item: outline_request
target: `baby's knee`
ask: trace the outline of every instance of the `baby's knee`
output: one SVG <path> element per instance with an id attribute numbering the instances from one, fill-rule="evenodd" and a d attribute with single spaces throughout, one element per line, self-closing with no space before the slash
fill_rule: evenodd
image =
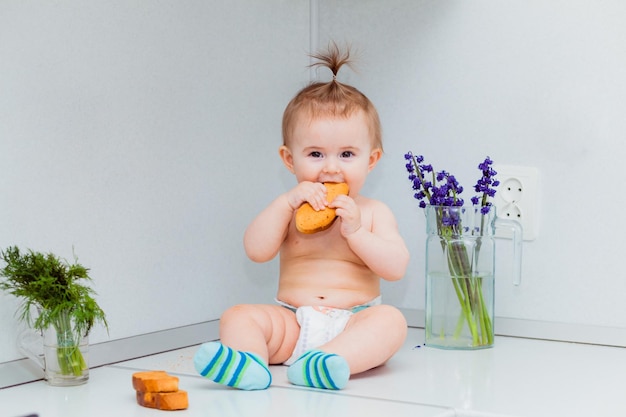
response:
<path id="1" fill-rule="evenodd" d="M 374 308 L 378 310 L 378 314 L 381 314 L 391 318 L 394 318 L 401 321 L 405 321 L 403 313 L 396 307 L 391 305 L 385 304 L 375 306 L 370 308 L 374 309 Z"/>
<path id="2" fill-rule="evenodd" d="M 392 306 L 386 305 L 382 305 L 379 314 L 384 329 L 385 336 L 391 345 L 395 346 L 395 350 L 399 349 L 406 339 L 408 332 L 408 325 L 404 314 L 398 309 Z"/>
<path id="3" fill-rule="evenodd" d="M 405 316 L 398 308 L 390 305 L 377 305 L 379 306 L 371 307 L 376 309 L 376 315 L 388 326 L 399 332 L 407 331 L 406 330 L 408 326 Z"/>
<path id="4" fill-rule="evenodd" d="M 221 323 L 240 322 L 245 321 L 247 322 L 252 321 L 261 325 L 276 323 L 280 323 L 286 321 L 291 321 L 295 322 L 295 314 L 292 312 L 282 307 L 274 305 L 256 304 L 239 304 L 228 308 L 222 315 L 220 319 Z"/>
<path id="5" fill-rule="evenodd" d="M 246 304 L 235 305 L 230 307 L 222 313 L 220 320 L 223 322 L 235 319 L 237 319 L 254 315 L 257 309 L 254 305 Z"/>

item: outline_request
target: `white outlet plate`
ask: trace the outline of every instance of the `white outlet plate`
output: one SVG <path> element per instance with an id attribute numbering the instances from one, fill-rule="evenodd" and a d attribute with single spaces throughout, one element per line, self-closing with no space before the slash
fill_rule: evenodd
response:
<path id="1" fill-rule="evenodd" d="M 536 239 L 538 231 L 539 171 L 533 167 L 498 165 L 494 165 L 493 168 L 497 173 L 496 178 L 501 183 L 496 189 L 496 193 L 493 202 L 496 207 L 496 212 L 498 217 L 506 219 L 512 219 L 518 221 L 521 225 L 523 229 L 523 240 L 532 240 Z M 496 228 L 495 237 L 512 238 L 512 232 L 504 228 Z"/>

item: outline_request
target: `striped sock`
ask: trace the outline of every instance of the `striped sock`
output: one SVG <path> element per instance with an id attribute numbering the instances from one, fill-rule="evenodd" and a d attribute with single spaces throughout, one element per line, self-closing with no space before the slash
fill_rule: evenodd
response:
<path id="1" fill-rule="evenodd" d="M 338 355 L 334 354 L 330 354 L 317 350 L 310 350 L 302 355 L 299 359 L 288 368 L 287 373 L 288 379 L 292 384 L 317 388 L 330 389 L 337 390 L 345 387 L 350 376 L 349 366 L 345 359 Z"/>
<path id="2" fill-rule="evenodd" d="M 218 342 L 210 342 L 201 345 L 194 357 L 194 365 L 199 374 L 215 382 L 244 390 L 255 390 L 266 389 L 270 384 L 272 379 L 271 374 L 266 364 L 256 355 L 251 353 L 238 351 L 225 346 Z"/>

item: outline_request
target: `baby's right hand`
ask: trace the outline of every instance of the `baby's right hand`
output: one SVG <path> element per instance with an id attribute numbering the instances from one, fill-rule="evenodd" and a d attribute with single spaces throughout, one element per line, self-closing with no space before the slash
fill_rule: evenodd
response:
<path id="1" fill-rule="evenodd" d="M 298 209 L 303 203 L 307 202 L 317 211 L 321 210 L 327 207 L 328 203 L 326 198 L 327 190 L 323 183 L 306 181 L 303 181 L 286 193 L 288 203 L 293 210 Z"/>

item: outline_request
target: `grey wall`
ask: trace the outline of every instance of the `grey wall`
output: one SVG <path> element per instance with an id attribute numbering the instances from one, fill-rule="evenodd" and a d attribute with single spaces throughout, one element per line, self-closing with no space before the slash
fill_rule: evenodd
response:
<path id="1" fill-rule="evenodd" d="M 99 303 L 108 314 L 111 335 L 97 328 L 89 339 L 93 343 L 219 318 L 220 313 L 234 302 L 271 301 L 276 287 L 276 264 L 255 265 L 248 261 L 242 249 L 242 233 L 256 211 L 280 191 L 278 150 L 282 110 L 294 93 L 308 82 L 309 1 L 157 1 L 143 2 L 113 1 L 0 1 L 0 248 L 15 244 L 72 259 L 73 248 L 81 263 L 91 268 Z M 0 362 L 20 357 L 15 347 L 16 322 L 13 316 L 18 301 L 2 293 L 0 303 Z"/>
<path id="2" fill-rule="evenodd" d="M 487 154 L 499 164 L 537 167 L 540 173 L 539 228 L 537 240 L 524 243 L 523 282 L 519 288 L 510 284 L 510 241 L 498 241 L 496 312 L 497 316 L 526 320 L 532 328 L 539 321 L 605 328 L 626 345 L 626 280 L 623 263 L 625 224 L 619 217 L 626 200 L 623 190 L 626 128 L 626 3 L 616 0 L 597 2 L 581 0 L 555 1 L 523 0 L 506 1 L 478 0 L 468 1 L 346 0 L 320 2 L 320 45 L 329 38 L 351 42 L 361 50 L 360 72 L 346 78 L 364 90 L 379 107 L 385 132 L 386 155 L 379 166 L 376 179 L 370 183 L 370 194 L 391 203 L 414 256 L 406 280 L 400 285 L 388 287 L 387 294 L 399 305 L 423 309 L 423 284 L 424 218 L 411 196 L 402 158 L 407 149 L 426 156 L 437 168 L 454 172 L 467 189 L 478 179 L 476 166 Z"/>
<path id="3" fill-rule="evenodd" d="M 72 258 L 72 247 L 80 261 L 91 268 L 100 303 L 107 313 L 112 328 L 109 336 L 100 328 L 92 333 L 92 344 L 218 318 L 225 308 L 237 302 L 271 302 L 276 286 L 276 261 L 258 266 L 245 259 L 241 243 L 243 230 L 259 209 L 294 182 L 277 158 L 282 110 L 294 93 L 308 82 L 309 0 L 280 0 L 109 2 L 0 0 L 0 248 L 15 244 Z M 626 5 L 620 1 L 502 1 L 319 0 L 319 45 L 331 38 L 352 43 L 360 52 L 358 72 L 342 71 L 340 78 L 357 86 L 377 104 L 383 122 L 386 153 L 363 192 L 387 202 L 395 212 L 413 257 L 405 280 L 383 287 L 386 301 L 407 309 L 423 309 L 423 215 L 412 199 L 402 157 L 407 150 L 425 154 L 434 165 L 453 172 L 467 185 L 477 180 L 476 164 L 488 154 L 499 164 L 536 166 L 541 174 L 539 235 L 535 241 L 524 243 L 523 286 L 511 286 L 508 241 L 499 241 L 496 311 L 500 317 L 520 319 L 526 323 L 565 323 L 626 333 L 626 309 L 621 299 L 626 290 L 622 261 L 624 224 L 618 217 L 625 199 L 621 189 L 626 128 L 626 27 Z M 22 357 L 15 348 L 17 300 L 2 294 L 0 303 L 0 362 Z"/>

